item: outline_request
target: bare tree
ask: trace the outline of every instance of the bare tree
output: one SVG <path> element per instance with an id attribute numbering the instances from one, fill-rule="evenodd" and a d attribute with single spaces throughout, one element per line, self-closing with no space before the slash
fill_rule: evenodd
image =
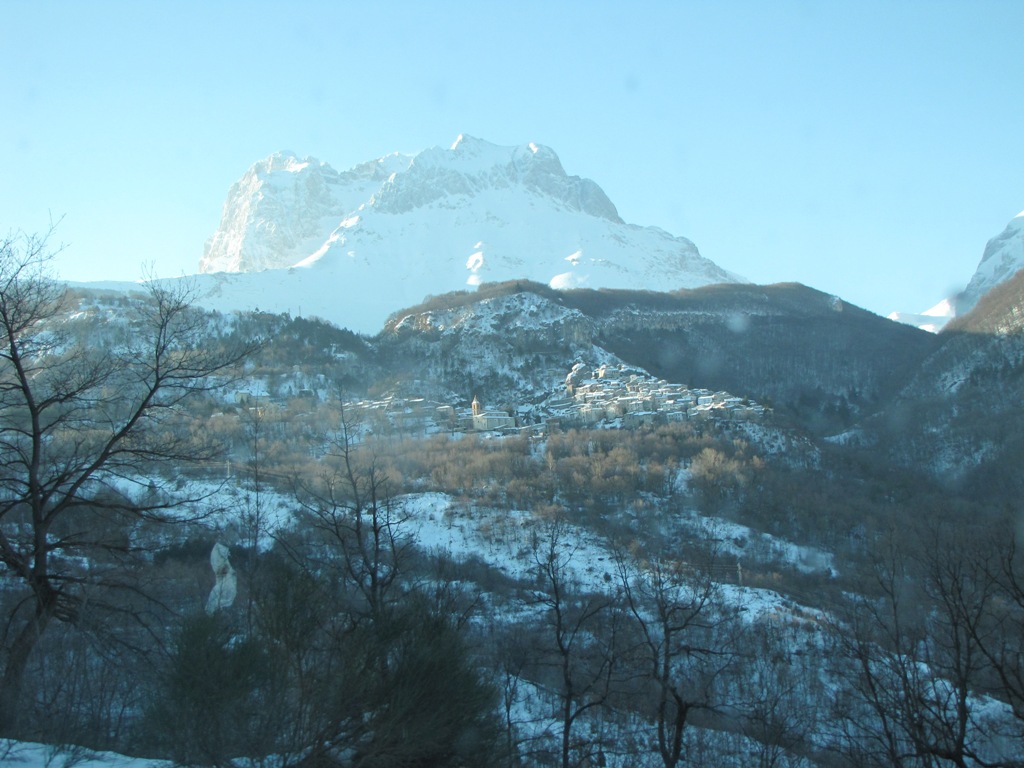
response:
<path id="1" fill-rule="evenodd" d="M 593 758 L 589 746 L 572 737 L 576 721 L 589 712 L 605 706 L 612 695 L 618 663 L 618 613 L 613 598 L 604 594 L 580 594 L 572 576 L 571 564 L 577 549 L 569 540 L 567 527 L 558 520 L 549 526 L 544 538 L 535 541 L 534 554 L 541 589 L 536 596 L 537 604 L 546 610 L 546 623 L 542 631 L 547 637 L 542 646 L 541 665 L 553 670 L 561 711 L 561 731 L 560 762 L 563 768 L 573 765 L 573 754 L 581 761 Z"/>
<path id="2" fill-rule="evenodd" d="M 509 768 L 521 765 L 520 752 L 520 741 L 517 734 L 518 726 L 522 724 L 515 719 L 515 707 L 520 695 L 519 687 L 527 664 L 528 649 L 522 637 L 514 635 L 500 645 L 497 656 L 501 698 L 500 703 L 504 737 L 505 755 Z"/>
<path id="3" fill-rule="evenodd" d="M 840 662 L 853 661 L 847 670 L 845 696 L 840 703 L 848 746 L 858 760 L 870 765 L 915 766 L 1021 766 L 1021 759 L 999 746 L 1004 737 L 998 721 L 987 722 L 979 716 L 979 694 L 989 692 L 992 672 L 981 641 L 990 637 L 988 619 L 997 601 L 993 583 L 974 557 L 979 551 L 966 530 L 942 531 L 936 528 L 921 536 L 921 549 L 908 552 L 893 542 L 886 557 L 876 564 L 877 597 L 857 597 L 852 610 L 835 632 Z"/>
<path id="4" fill-rule="evenodd" d="M 313 748 L 317 760 L 343 744 L 366 751 L 394 746 L 388 734 L 374 729 L 382 702 L 389 694 L 396 656 L 395 645 L 406 630 L 399 611 L 403 596 L 410 605 L 415 601 L 401 587 L 403 561 L 412 544 L 401 529 L 406 516 L 391 495 L 388 476 L 379 466 L 375 454 L 359 444 L 359 426 L 338 398 L 338 423 L 325 425 L 316 442 L 321 454 L 319 470 L 313 477 L 297 477 L 294 481 L 300 541 L 291 542 L 288 537 L 275 537 L 279 548 L 316 593 L 311 593 L 302 608 L 318 615 L 307 627 L 308 636 L 288 640 L 290 672 L 299 691 L 297 702 L 290 706 L 293 748 Z M 263 587 L 257 612 L 265 629 L 280 610 L 281 597 L 289 584 L 276 579 Z M 331 691 L 336 685 L 345 688 L 345 697 L 338 697 Z M 293 622 L 274 622 L 287 630 Z M 306 647 L 317 650 L 299 657 Z"/>
<path id="5" fill-rule="evenodd" d="M 968 556 L 975 573 L 980 574 L 991 593 L 987 602 L 988 610 L 983 620 L 969 623 L 972 638 L 987 661 L 997 681 L 997 695 L 1008 703 L 1018 724 L 1024 725 L 1024 565 L 1013 524 L 996 527 L 991 541 L 980 547 L 974 547 Z M 974 614 L 965 604 L 964 595 L 957 594 L 952 596 L 960 611 L 970 616 Z"/>
<path id="6" fill-rule="evenodd" d="M 753 649 L 753 654 L 744 661 L 740 681 L 749 691 L 742 706 L 743 732 L 757 742 L 757 768 L 771 768 L 808 764 L 797 752 L 807 751 L 811 745 L 810 735 L 814 731 L 820 686 L 815 683 L 816 667 L 810 675 L 776 624 L 766 623 L 753 626 L 743 633 L 743 643 Z"/>
<path id="7" fill-rule="evenodd" d="M 455 609 L 457 601 L 440 574 L 439 583 L 423 583 L 413 568 L 413 539 L 406 531 L 407 514 L 390 492 L 387 473 L 382 470 L 371 448 L 358 442 L 359 429 L 341 406 L 339 423 L 323 443 L 322 472 L 315 482 L 299 483 L 300 519 L 306 542 L 297 547 L 279 540 L 325 602 L 313 609 L 321 614 L 316 626 L 309 629 L 315 641 L 309 670 L 310 689 L 299 691 L 298 714 L 307 720 L 295 729 L 310 763 L 339 761 L 338 753 L 348 754 L 343 762 L 366 768 L 401 765 L 494 765 L 500 750 L 495 688 L 480 675 L 464 636 L 466 616 Z"/>
<path id="8" fill-rule="evenodd" d="M 16 723 L 25 670 L 35 647 L 54 620 L 78 626 L 86 621 L 85 596 L 104 577 L 76 564 L 75 558 L 127 549 L 125 537 L 110 534 L 141 518 L 164 520 L 185 502 L 198 500 L 156 492 L 127 493 L 126 488 L 157 490 L 159 468 L 205 457 L 186 432 L 171 428 L 187 398 L 214 385 L 214 376 L 225 373 L 252 350 L 251 346 L 229 349 L 207 346 L 206 322 L 191 306 L 191 290 L 181 284 L 148 283 L 144 300 L 137 300 L 120 339 L 76 337 L 66 316 L 71 304 L 66 290 L 48 271 L 54 251 L 48 245 L 47 236 L 11 235 L 0 242 L 0 559 L 8 576 L 20 583 L 26 593 L 7 616 L 0 698 L 0 729 L 7 731 Z"/>
<path id="9" fill-rule="evenodd" d="M 307 524 L 319 532 L 335 551 L 346 585 L 362 598 L 362 607 L 354 606 L 353 616 L 376 620 L 382 616 L 395 599 L 390 593 L 401 568 L 401 561 L 408 554 L 412 541 L 400 531 L 407 517 L 392 495 L 388 476 L 372 451 L 360 450 L 356 434 L 358 425 L 352 421 L 339 400 L 339 425 L 327 437 L 323 471 L 315 483 L 299 483 L 297 496 L 306 516 Z"/>
<path id="10" fill-rule="evenodd" d="M 249 446 L 249 453 L 245 464 L 237 517 L 241 536 L 246 548 L 245 563 L 245 574 L 250 585 L 246 595 L 246 623 L 251 632 L 254 618 L 254 592 L 251 586 L 259 581 L 258 572 L 260 562 L 259 553 L 262 541 L 269 534 L 268 515 L 264 498 L 264 457 L 262 451 L 265 440 L 263 426 L 264 415 L 257 396 L 254 406 L 244 412 L 245 437 Z"/>
<path id="11" fill-rule="evenodd" d="M 658 752 L 666 768 L 674 768 L 683 760 L 684 736 L 691 715 L 698 711 L 713 711 L 720 706 L 721 679 L 736 657 L 727 628 L 729 619 L 715 604 L 718 589 L 708 570 L 704 572 L 678 560 L 655 558 L 635 568 L 619 557 L 619 572 L 629 609 L 641 634 L 641 656 L 645 677 L 652 688 Z"/>

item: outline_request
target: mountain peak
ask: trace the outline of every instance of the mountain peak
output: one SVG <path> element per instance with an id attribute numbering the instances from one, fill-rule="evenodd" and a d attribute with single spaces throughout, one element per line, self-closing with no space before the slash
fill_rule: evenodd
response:
<path id="1" fill-rule="evenodd" d="M 984 294 L 996 286 L 1008 280 L 1024 267 L 1024 210 L 1009 221 L 1003 232 L 988 241 L 980 262 L 966 289 L 957 300 L 957 314 L 963 314 L 975 306 Z"/>
<path id="2" fill-rule="evenodd" d="M 421 169 L 440 167 L 469 176 L 477 176 L 512 172 L 516 177 L 532 169 L 534 173 L 544 173 L 564 178 L 566 174 L 556 153 L 550 148 L 533 142 L 518 146 L 503 146 L 461 133 L 448 149 L 436 147 L 422 151 L 413 158 L 413 164 Z"/>
<path id="3" fill-rule="evenodd" d="M 295 153 L 289 150 L 281 150 L 270 155 L 262 161 L 255 164 L 252 169 L 266 173 L 283 171 L 290 173 L 297 173 L 311 166 L 319 166 L 323 165 L 315 158 L 308 156 L 302 159 Z"/>
<path id="4" fill-rule="evenodd" d="M 338 172 L 313 158 L 280 151 L 255 164 L 230 190 L 219 229 L 209 240 L 199 270 L 205 273 L 275 271 L 259 282 L 264 292 L 280 294 L 279 303 L 261 295 L 260 308 L 312 307 L 318 303 L 307 293 L 324 291 L 325 299 L 354 316 L 337 319 L 350 328 L 378 329 L 391 310 L 418 303 L 425 296 L 503 280 L 529 280 L 561 287 L 622 288 L 660 291 L 743 280 L 701 256 L 693 242 L 653 227 L 640 227 L 623 222 L 614 205 L 595 181 L 567 174 L 554 150 L 536 142 L 504 147 L 462 133 L 450 147 L 432 147 L 413 156 L 390 155 Z M 225 292 L 233 281 L 220 281 Z"/>
<path id="5" fill-rule="evenodd" d="M 472 136 L 462 133 L 456 139 L 450 147 L 451 151 L 461 150 L 463 151 L 477 147 L 483 146 L 492 147 L 495 145 Z"/>

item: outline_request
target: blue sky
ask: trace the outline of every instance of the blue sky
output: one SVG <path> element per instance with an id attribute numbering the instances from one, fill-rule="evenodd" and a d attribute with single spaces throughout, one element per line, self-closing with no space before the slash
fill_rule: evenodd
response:
<path id="1" fill-rule="evenodd" d="M 654 225 L 693 240 L 705 257 L 756 282 L 800 281 L 877 312 L 923 310 L 969 280 L 986 242 L 1024 208 L 1024 1 L 918 2 L 359 2 L 58 2 L 5 0 L 0 28 L 0 152 L 0 230 L 42 230 L 51 217 L 63 218 L 56 237 L 68 245 L 56 265 L 65 279 L 137 279 L 150 264 L 160 277 L 194 272 L 230 186 L 253 162 L 279 149 L 315 156 L 340 170 L 391 152 L 449 145 L 462 132 L 505 146 L 535 141 L 556 149 L 567 172 L 595 179 L 630 223 Z"/>

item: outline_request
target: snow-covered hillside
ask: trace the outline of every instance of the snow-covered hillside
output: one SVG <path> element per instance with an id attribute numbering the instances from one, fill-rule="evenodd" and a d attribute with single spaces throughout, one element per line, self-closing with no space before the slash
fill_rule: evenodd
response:
<path id="1" fill-rule="evenodd" d="M 230 190 L 218 231 L 209 239 L 200 267 L 201 303 L 214 308 L 304 312 L 362 332 L 377 332 L 392 311 L 420 302 L 424 297 L 496 281 L 528 279 L 558 287 L 601 287 L 665 290 L 744 280 L 701 256 L 693 242 L 656 228 L 625 224 L 604 192 L 595 182 L 566 174 L 554 150 L 535 144 L 507 148 L 462 135 L 449 149 L 432 148 L 413 156 L 391 155 L 341 173 L 313 159 L 280 152 L 254 165 Z"/>

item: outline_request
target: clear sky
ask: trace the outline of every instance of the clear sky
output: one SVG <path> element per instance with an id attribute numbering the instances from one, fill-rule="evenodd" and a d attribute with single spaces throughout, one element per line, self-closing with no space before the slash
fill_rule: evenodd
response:
<path id="1" fill-rule="evenodd" d="M 758 283 L 800 281 L 879 313 L 923 310 L 969 280 L 985 246 L 1024 206 L 1024 4 L 1021 0 L 737 2 L 286 2 L 60 2 L 4 0 L 0 5 L 0 230 L 38 231 L 63 216 L 56 238 L 68 245 L 57 265 L 61 276 L 72 280 L 137 279 L 149 264 L 160 277 L 194 273 L 231 184 L 256 160 L 282 148 L 316 157 L 341 170 L 391 152 L 449 145 L 462 132 L 505 146 L 539 142 L 555 149 L 568 173 L 592 178 L 605 190 L 625 220 L 689 237 L 713 261 Z"/>

